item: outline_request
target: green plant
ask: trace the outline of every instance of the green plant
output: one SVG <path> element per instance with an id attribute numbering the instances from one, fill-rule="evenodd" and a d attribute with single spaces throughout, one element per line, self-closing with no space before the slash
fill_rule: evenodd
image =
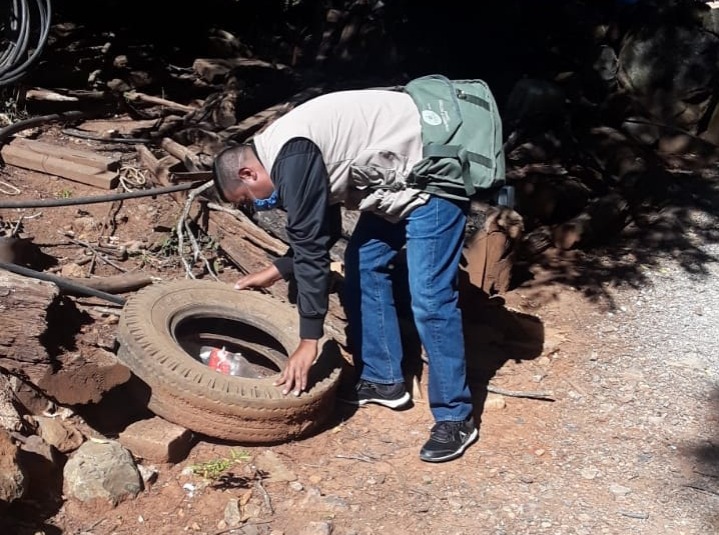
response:
<path id="1" fill-rule="evenodd" d="M 190 468 L 194 474 L 210 480 L 215 480 L 221 477 L 228 469 L 234 465 L 239 464 L 250 459 L 250 455 L 246 452 L 242 450 L 239 451 L 231 450 L 228 457 L 217 458 L 193 465 Z"/>
<path id="2" fill-rule="evenodd" d="M 159 254 L 165 257 L 169 257 L 178 254 L 178 247 L 179 243 L 176 231 L 175 229 L 172 229 L 170 233 L 161 244 L 159 250 Z"/>
<path id="3" fill-rule="evenodd" d="M 57 198 L 66 199 L 72 197 L 73 192 L 71 190 L 67 189 L 63 189 L 56 193 Z"/>

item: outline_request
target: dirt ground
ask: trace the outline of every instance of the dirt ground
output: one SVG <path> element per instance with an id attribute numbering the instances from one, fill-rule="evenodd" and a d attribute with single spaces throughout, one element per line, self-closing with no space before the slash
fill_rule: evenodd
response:
<path id="1" fill-rule="evenodd" d="M 6 512 L 10 533 L 86 535 L 263 534 L 472 534 L 717 533 L 715 519 L 673 515 L 673 510 L 685 510 L 685 495 L 662 495 L 662 472 L 643 472 L 642 447 L 649 448 L 646 435 L 625 418 L 614 418 L 616 408 L 596 412 L 593 375 L 599 374 L 598 361 L 615 361 L 627 352 L 623 341 L 607 336 L 607 319 L 613 320 L 616 306 L 607 296 L 620 291 L 605 284 L 606 294 L 592 296 L 571 284 L 556 281 L 556 273 L 534 265 L 526 282 L 481 309 L 486 323 L 467 333 L 468 362 L 476 399 L 476 418 L 481 422 L 480 439 L 459 461 L 436 465 L 422 463 L 417 456 L 432 423 L 422 382 L 410 409 L 396 413 L 374 405 L 354 412 L 338 404 L 327 426 L 307 439 L 270 447 L 250 447 L 200 438 L 186 460 L 174 465 L 156 465 L 158 479 L 136 498 L 112 507 L 93 507 L 67 501 L 47 510 L 47 504 L 32 501 Z M 85 255 L 84 248 L 69 241 L 64 231 L 73 231 L 75 239 L 95 243 L 101 235 L 118 245 L 140 242 L 145 253 L 132 255 L 120 263 L 125 270 L 146 272 L 165 280 L 185 277 L 177 256 L 165 256 L 170 229 L 175 226 L 181 207 L 168 196 L 127 200 L 119 206 L 107 203 L 46 209 L 0 210 L 2 219 L 15 222 L 22 215 L 24 232 L 62 265 L 74 263 Z M 95 189 L 47 175 L 5 167 L 0 179 L 19 189 L 18 198 L 76 197 L 103 193 Z M 81 328 L 77 350 L 112 337 L 116 316 L 97 311 L 110 305 L 94 299 L 76 298 L 79 308 L 92 311 L 93 322 Z M 597 379 L 598 391 L 626 394 L 627 375 L 607 373 Z M 493 386 L 516 391 L 549 393 L 554 401 L 489 394 L 481 387 L 488 379 Z M 215 479 L 204 479 L 190 468 L 228 459 L 229 468 Z M 696 468 L 690 457 L 663 462 L 659 453 L 654 459 L 673 473 L 690 472 Z M 92 266 L 94 275 L 118 275 L 116 267 L 99 262 Z M 219 278 L 230 285 L 239 273 L 225 263 Z M 46 133 L 69 144 L 99 148 L 91 142 L 67 138 L 52 132 Z M 87 275 L 91 265 L 84 264 L 65 274 Z M 131 165 L 135 152 L 118 146 L 125 158 Z M 639 395 L 616 404 L 643 404 Z M 239 518 L 227 507 L 239 502 Z M 262 465 L 266 476 L 258 477 L 255 467 Z"/>

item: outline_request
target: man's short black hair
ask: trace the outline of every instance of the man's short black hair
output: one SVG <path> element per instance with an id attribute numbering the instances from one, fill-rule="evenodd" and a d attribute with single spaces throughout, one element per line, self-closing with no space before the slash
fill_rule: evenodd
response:
<path id="1" fill-rule="evenodd" d="M 243 143 L 245 144 L 231 145 L 218 152 L 213 161 L 213 175 L 216 191 L 223 202 L 232 202 L 227 199 L 226 193 L 231 189 L 232 183 L 238 179 L 239 170 L 243 165 L 243 156 L 248 148 L 252 147 L 251 143 Z"/>

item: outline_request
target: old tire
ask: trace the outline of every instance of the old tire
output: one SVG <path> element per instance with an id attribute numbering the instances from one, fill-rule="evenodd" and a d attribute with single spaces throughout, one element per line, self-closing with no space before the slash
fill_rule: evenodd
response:
<path id="1" fill-rule="evenodd" d="M 263 343 L 276 346 L 271 351 L 285 362 L 296 346 L 298 339 L 296 311 L 285 302 L 254 292 L 236 292 L 223 283 L 204 281 L 176 281 L 149 286 L 130 297 L 124 306 L 118 327 L 118 357 L 144 384 L 142 390 L 149 408 L 157 415 L 196 432 L 221 439 L 244 443 L 274 443 L 306 435 L 323 422 L 332 409 L 340 372 L 340 358 L 336 343 L 325 341 L 321 344 L 320 356 L 311 371 L 309 389 L 299 396 L 285 396 L 272 383 L 277 374 L 259 379 L 229 376 L 215 371 L 191 356 L 178 342 L 178 333 L 196 321 L 211 325 L 230 322 L 233 328 L 241 327 L 265 336 Z"/>

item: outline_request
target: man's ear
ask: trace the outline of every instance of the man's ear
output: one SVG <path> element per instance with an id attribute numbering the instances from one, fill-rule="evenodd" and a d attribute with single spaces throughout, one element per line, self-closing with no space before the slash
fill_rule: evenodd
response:
<path id="1" fill-rule="evenodd" d="M 241 167 L 238 171 L 238 178 L 243 182 L 244 182 L 256 179 L 256 173 L 249 167 Z"/>

